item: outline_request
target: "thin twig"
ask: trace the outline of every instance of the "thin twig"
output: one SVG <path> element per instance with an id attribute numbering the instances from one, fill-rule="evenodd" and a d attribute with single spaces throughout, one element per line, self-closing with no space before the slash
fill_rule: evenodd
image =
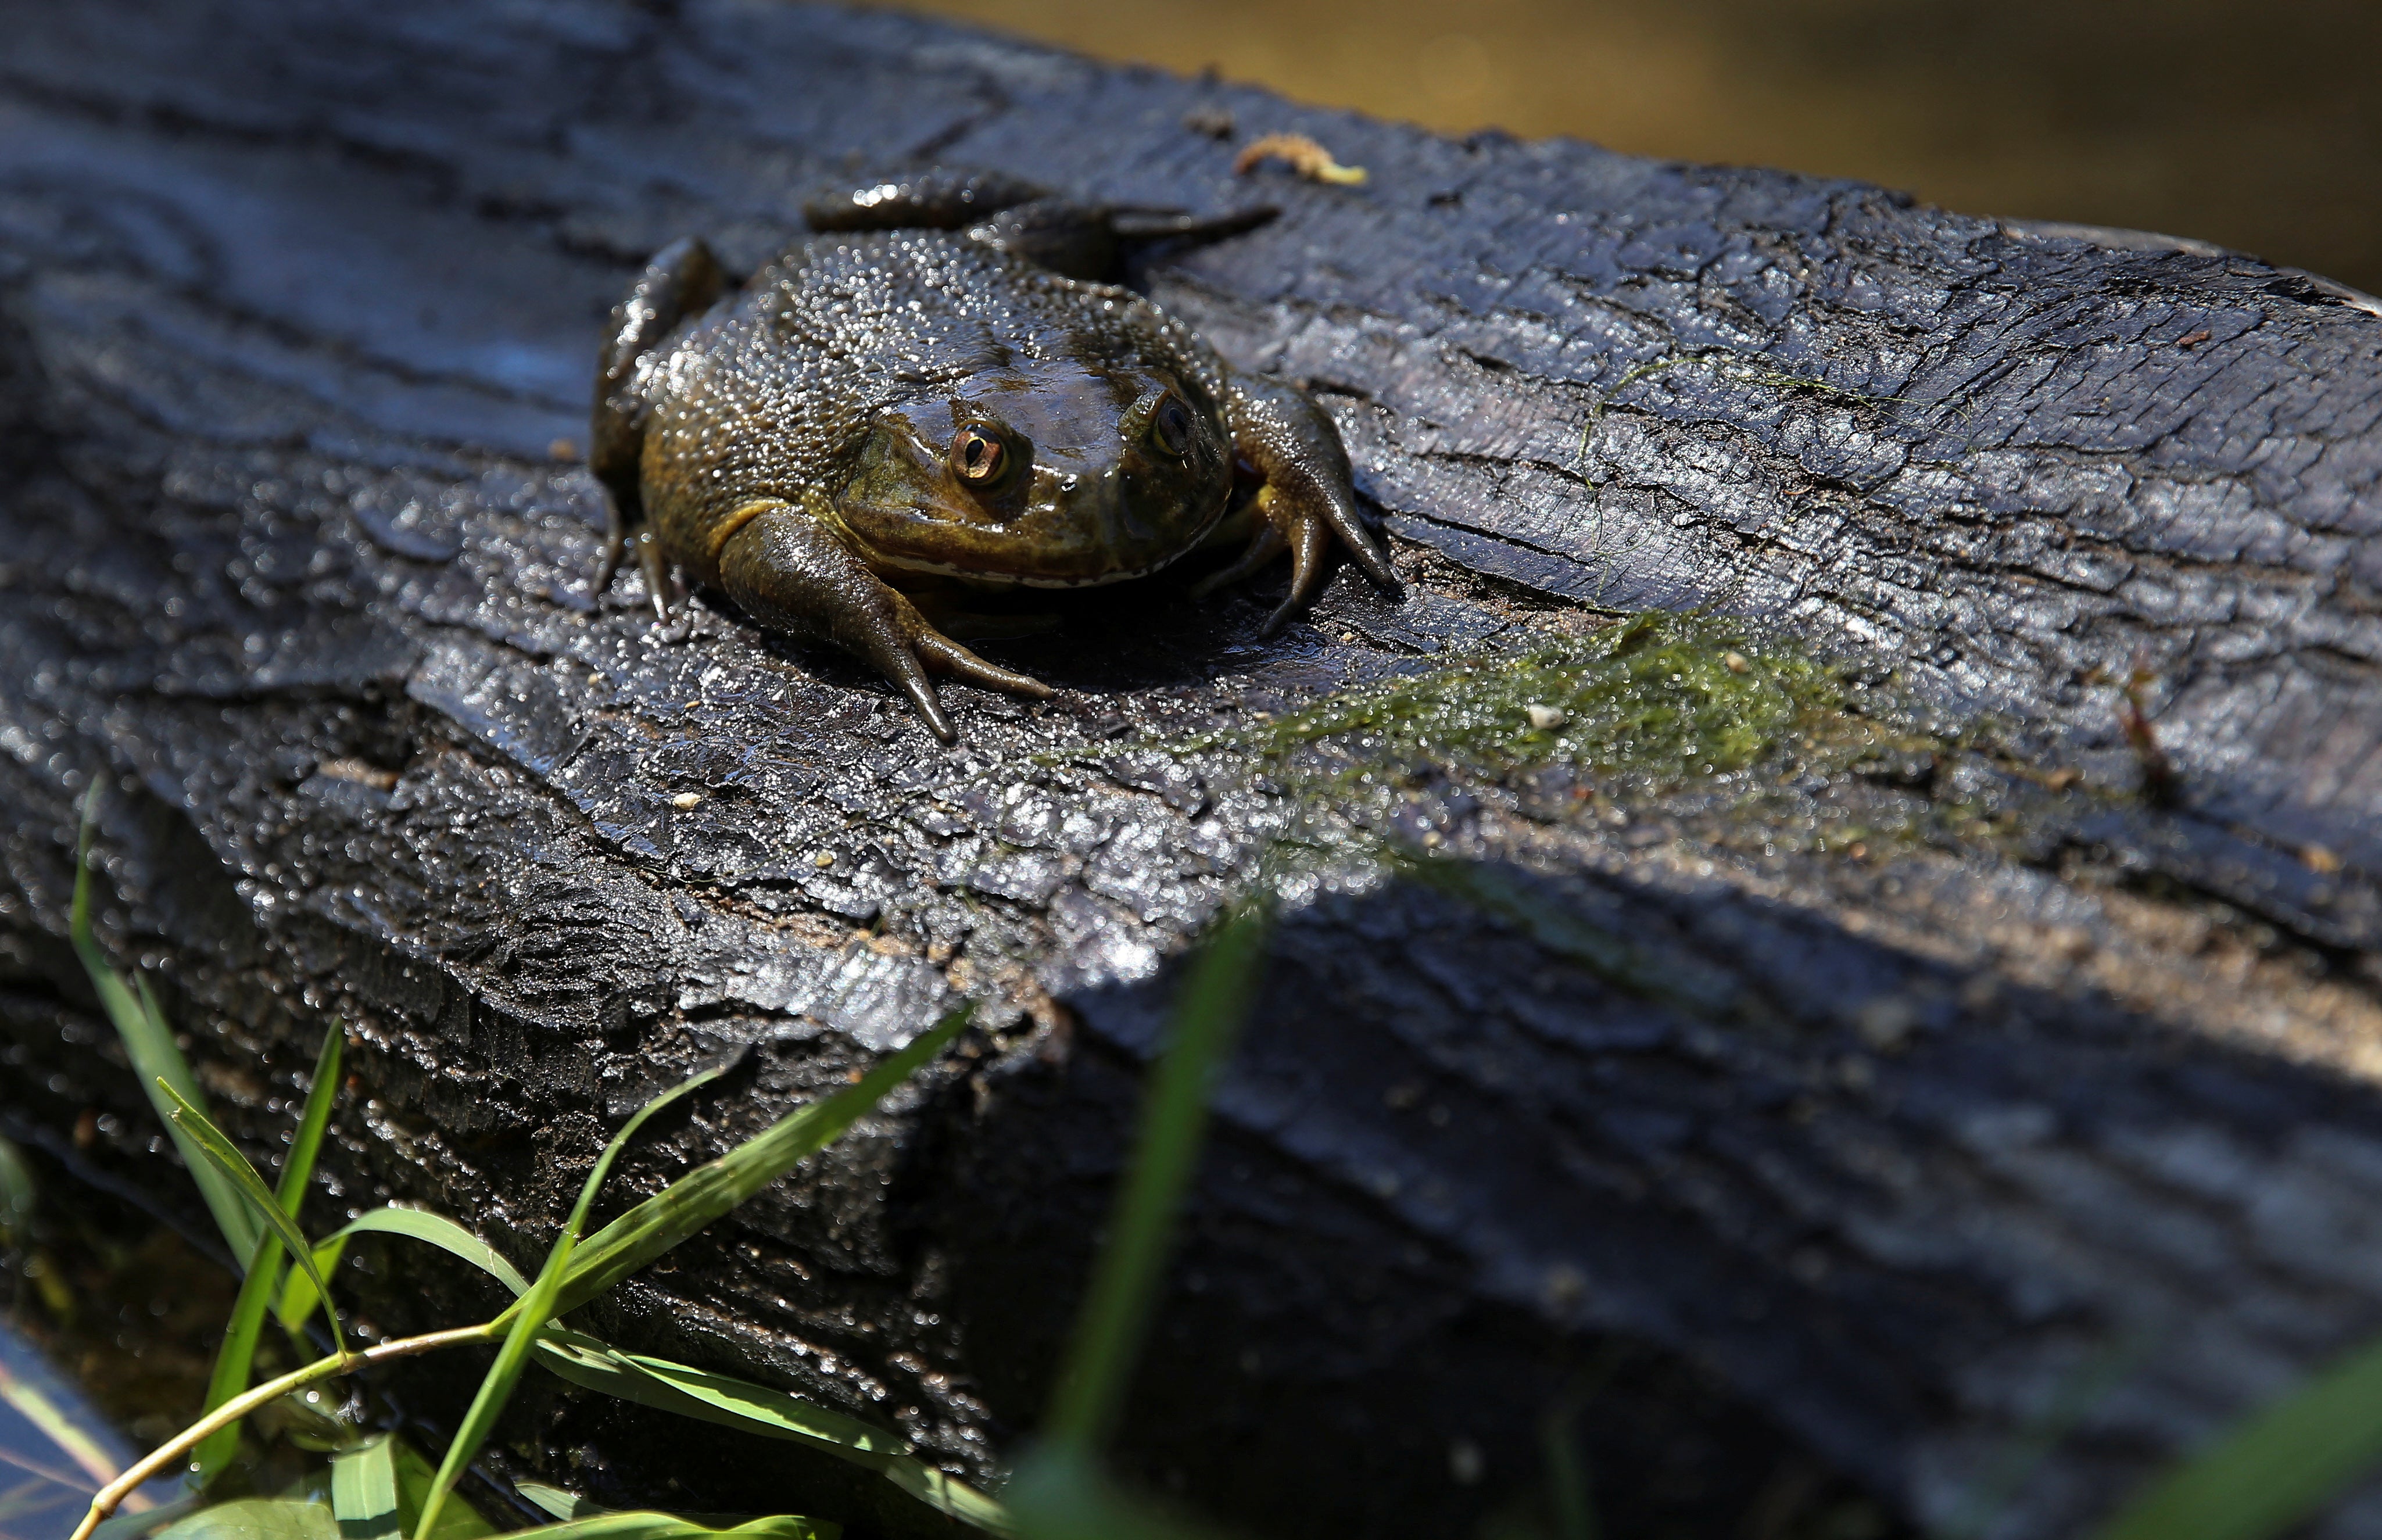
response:
<path id="1" fill-rule="evenodd" d="M 89 1540 L 92 1533 L 129 1495 L 188 1455 L 207 1436 L 284 1395 L 313 1383 L 381 1362 L 455 1346 L 494 1340 L 499 1333 L 496 1323 L 486 1323 L 384 1342 L 365 1350 L 328 1356 L 229 1399 L 116 1477 L 94 1497 L 90 1509 L 70 1540 Z"/>

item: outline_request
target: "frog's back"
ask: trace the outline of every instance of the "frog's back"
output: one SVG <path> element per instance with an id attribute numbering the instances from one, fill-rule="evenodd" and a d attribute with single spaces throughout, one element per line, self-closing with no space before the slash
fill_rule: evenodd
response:
<path id="1" fill-rule="evenodd" d="M 742 296 L 697 321 L 677 339 L 654 376 L 643 474 L 652 518 L 669 554 L 708 582 L 717 531 L 743 505 L 765 496 L 804 507 L 841 480 L 876 415 L 896 400 L 1017 360 L 1071 358 L 1087 364 L 1162 358 L 1212 390 L 1221 368 L 1206 346 L 1129 290 L 1063 277 L 978 243 L 938 231 L 899 230 L 816 236 L 791 247 L 752 277 Z"/>

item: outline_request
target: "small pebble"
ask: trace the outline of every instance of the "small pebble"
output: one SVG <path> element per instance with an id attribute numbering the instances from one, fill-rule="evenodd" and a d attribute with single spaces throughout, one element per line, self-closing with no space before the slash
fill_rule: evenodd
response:
<path id="1" fill-rule="evenodd" d="M 1750 660 L 1741 653 L 1732 650 L 1725 653 L 1723 659 L 1725 666 L 1733 673 L 1743 674 L 1749 671 L 1750 667 Z"/>
<path id="2" fill-rule="evenodd" d="M 1183 117 L 1183 126 L 1190 131 L 1219 140 L 1230 140 L 1236 130 L 1234 116 L 1229 108 L 1210 105 L 1194 108 Z"/>
<path id="3" fill-rule="evenodd" d="M 681 810 L 693 808 L 700 805 L 704 799 L 700 794 L 687 792 L 675 795 L 671 800 L 674 807 Z"/>
<path id="4" fill-rule="evenodd" d="M 1568 712 L 1560 707 L 1532 702 L 1525 708 L 1531 728 L 1541 731 L 1552 730 L 1565 725 L 1568 720 Z"/>
<path id="5" fill-rule="evenodd" d="M 833 853 L 822 851 L 814 857 L 814 864 L 817 869 L 824 869 L 832 867 L 836 858 Z"/>
<path id="6" fill-rule="evenodd" d="M 1903 1046 L 1909 1039 L 1918 1024 L 1918 1013 L 1911 1001 L 1901 995 L 1886 993 L 1872 996 L 1858 1009 L 1855 1018 L 1856 1029 L 1870 1047 L 1882 1052 L 1893 1052 Z"/>

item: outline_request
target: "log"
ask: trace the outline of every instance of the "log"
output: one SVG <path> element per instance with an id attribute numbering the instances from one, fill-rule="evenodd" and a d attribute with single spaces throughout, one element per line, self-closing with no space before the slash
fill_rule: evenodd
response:
<path id="1" fill-rule="evenodd" d="M 645 1190 L 910 1038 L 959 996 L 985 1002 L 968 1042 L 856 1134 L 594 1313 L 602 1332 L 877 1418 L 958 1474 L 993 1485 L 1038 1418 L 1185 949 L 1232 894 L 1273 881 L 1286 902 L 1116 1453 L 1122 1472 L 1256 1534 L 1467 1533 L 1543 1500 L 1545 1430 L 1568 1430 L 1609 1533 L 2072 1533 L 2180 1453 L 2382 1326 L 2382 322 L 2365 296 L 2230 252 L 1960 216 L 1871 187 L 1479 134 L 1464 141 L 895 15 L 776 5 L 9 4 L 0 78 L 0 717 L 6 1128 L 60 1150 L 88 1108 L 111 1112 L 86 1160 L 188 1203 L 64 943 L 78 800 L 99 778 L 106 944 L 155 973 L 234 1133 L 269 1154 L 325 1018 L 350 1024 L 355 1079 L 312 1213 L 423 1201 L 531 1262 L 617 1118 L 692 1065 L 743 1048 L 747 1067 L 623 1168 Z M 1199 606 L 1162 582 L 1001 652 L 1062 687 L 1047 705 L 950 690 L 965 745 L 940 752 L 874 678 L 700 601 L 683 637 L 650 627 L 633 580 L 590 596 L 603 505 L 577 455 L 601 317 L 650 251 L 692 231 L 743 269 L 797 233 L 803 194 L 868 169 L 927 159 L 994 168 L 1086 196 L 1203 210 L 1278 205 L 1263 229 L 1148 259 L 1136 280 L 1240 363 L 1307 381 L 1334 416 L 1413 592 L 1392 607 L 1344 571 L 1309 620 L 1261 641 L 1265 585 Z M 1730 677 L 1794 697 L 1749 768 L 1633 760 L 1655 726 L 1594 765 L 1511 752 L 1333 744 L 1310 711 L 1351 691 L 1423 710 L 1566 657 L 1625 671 L 1638 647 L 1731 724 Z M 862 1534 L 921 1533 L 919 1514 L 825 1460 L 547 1387 L 495 1459 L 618 1500 L 836 1516 Z M 471 1280 L 361 1246 L 347 1280 L 376 1328 L 436 1325 Z M 1360 188 L 1231 169 L 1241 145 L 1303 131 L 1370 175 Z M 400 1383 L 434 1425 L 467 1394 L 470 1364 Z M 2382 1492 L 2365 1491 L 2320 1533 L 2382 1534 Z"/>

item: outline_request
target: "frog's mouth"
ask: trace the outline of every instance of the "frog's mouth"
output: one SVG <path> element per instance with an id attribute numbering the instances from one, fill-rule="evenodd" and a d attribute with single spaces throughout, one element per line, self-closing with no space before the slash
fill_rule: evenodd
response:
<path id="1" fill-rule="evenodd" d="M 1088 474 L 1036 467 L 1034 475 L 1009 499 L 994 502 L 945 487 L 908 486 L 899 499 L 872 497 L 865 482 L 836 500 L 836 513 L 847 541 L 867 564 L 880 572 L 932 575 L 984 588 L 1073 589 L 1102 586 L 1153 575 L 1197 547 L 1222 518 L 1229 497 L 1229 481 L 1214 487 L 1145 479 L 1123 464 Z"/>
<path id="2" fill-rule="evenodd" d="M 1185 548 L 1142 565 L 1081 575 L 1059 575 L 1001 573 L 912 556 L 868 550 L 868 564 L 877 570 L 935 575 L 986 588 L 1073 589 L 1098 587 L 1148 577 L 1173 564 L 1198 543 L 1195 537 Z"/>

